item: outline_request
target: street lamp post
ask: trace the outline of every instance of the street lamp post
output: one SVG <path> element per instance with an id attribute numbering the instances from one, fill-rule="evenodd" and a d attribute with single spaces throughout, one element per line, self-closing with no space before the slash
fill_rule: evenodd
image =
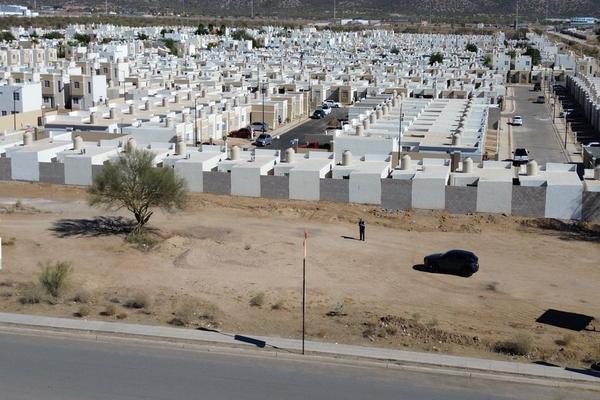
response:
<path id="1" fill-rule="evenodd" d="M 398 164 L 400 164 L 400 161 L 402 149 L 402 125 L 404 116 L 403 111 L 403 104 L 402 99 L 401 97 L 400 107 L 399 126 L 399 139 L 398 158 Z"/>
<path id="2" fill-rule="evenodd" d="M 16 110 L 17 92 L 22 89 L 19 87 L 12 92 L 13 94 L 13 128 L 16 132 L 16 124 L 17 126 L 16 117 Z"/>
<path id="3" fill-rule="evenodd" d="M 195 97 L 194 100 L 194 140 L 195 146 L 199 146 L 199 142 L 197 120 L 198 119 L 197 116 L 198 109 L 197 108 L 197 97 Z"/>

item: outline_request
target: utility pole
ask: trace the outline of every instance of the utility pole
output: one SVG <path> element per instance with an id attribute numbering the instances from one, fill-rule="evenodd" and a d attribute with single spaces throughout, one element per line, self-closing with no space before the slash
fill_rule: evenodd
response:
<path id="1" fill-rule="evenodd" d="M 335 25 L 336 15 L 336 0 L 333 0 L 333 17 L 334 23 Z"/>
<path id="2" fill-rule="evenodd" d="M 197 113 L 198 113 L 197 104 L 197 97 L 195 97 L 194 100 L 194 138 L 195 146 L 198 146 L 200 141 L 198 139 L 198 129 L 197 122 L 198 118 Z"/>
<path id="3" fill-rule="evenodd" d="M 302 354 L 305 355 L 305 321 L 306 299 L 306 268 L 307 246 L 308 232 L 305 230 L 304 234 L 303 249 L 304 253 L 303 260 L 303 265 L 302 288 Z"/>
<path id="4" fill-rule="evenodd" d="M 254 0 L 251 0 L 251 18 L 254 19 Z"/>
<path id="5" fill-rule="evenodd" d="M 401 96 L 400 100 L 400 104 L 399 131 L 399 138 L 398 159 L 398 163 L 399 165 L 401 160 L 402 144 L 402 125 L 404 116 L 403 111 L 403 100 Z"/>
<path id="6" fill-rule="evenodd" d="M 517 35 L 517 41 L 519 38 L 519 21 L 518 23 L 519 17 L 519 0 L 516 0 L 516 9 L 515 24 L 515 28 Z"/>
<path id="7" fill-rule="evenodd" d="M 431 24 L 432 20 L 432 14 L 433 4 L 433 0 L 430 0 L 429 5 L 429 24 Z"/>

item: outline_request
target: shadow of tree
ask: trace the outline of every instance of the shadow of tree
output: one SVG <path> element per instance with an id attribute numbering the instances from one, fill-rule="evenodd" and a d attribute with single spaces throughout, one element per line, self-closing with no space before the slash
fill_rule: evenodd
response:
<path id="1" fill-rule="evenodd" d="M 538 219 L 534 220 L 528 220 L 521 222 L 525 227 L 534 228 L 545 230 L 558 235 L 561 240 L 572 240 L 583 241 L 600 242 L 600 224 L 590 223 L 592 222 L 570 221 L 566 221 L 555 219 Z"/>
<path id="2" fill-rule="evenodd" d="M 115 235 L 127 235 L 132 232 L 135 226 L 135 222 L 131 219 L 122 217 L 106 217 L 102 216 L 91 219 L 63 219 L 56 221 L 50 229 L 57 236 L 61 238 L 78 236 L 89 237 L 93 237 Z"/>

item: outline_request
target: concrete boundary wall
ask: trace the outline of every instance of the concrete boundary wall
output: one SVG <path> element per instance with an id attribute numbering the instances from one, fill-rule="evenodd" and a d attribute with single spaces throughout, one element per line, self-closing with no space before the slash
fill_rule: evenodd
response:
<path id="1" fill-rule="evenodd" d="M 231 195 L 231 177 L 230 173 L 224 173 L 213 171 L 204 171 L 203 174 L 203 188 L 205 193 L 209 193 L 225 195 Z"/>
<path id="2" fill-rule="evenodd" d="M 267 198 L 280 199 L 289 199 L 289 176 L 281 176 L 267 175 L 265 176 L 260 176 L 260 189 L 261 197 Z"/>
<path id="3" fill-rule="evenodd" d="M 381 203 L 383 208 L 391 210 L 406 210 L 412 208 L 412 180 L 386 179 L 381 179 Z"/>
<path id="4" fill-rule="evenodd" d="M 335 179 L 320 179 L 320 201 L 326 201 L 344 203 L 349 203 L 349 179 Z"/>
<path id="5" fill-rule="evenodd" d="M 56 184 L 65 184 L 65 177 L 64 164 L 57 162 L 39 162 L 39 181 L 42 182 Z"/>
<path id="6" fill-rule="evenodd" d="M 533 187 L 505 184 L 494 187 L 490 184 L 475 186 L 444 186 L 444 209 L 453 214 L 467 214 L 479 212 L 502 213 L 531 218 L 558 218 L 547 209 L 550 201 L 555 204 L 565 197 L 563 193 L 559 198 L 545 186 Z M 375 205 L 373 200 L 380 198 L 380 207 L 391 210 L 406 210 L 416 208 L 414 202 L 414 182 L 410 180 L 383 178 L 378 183 L 369 182 L 367 189 L 376 189 L 365 196 Z M 573 219 L 600 222 L 600 192 L 588 192 L 584 191 L 575 196 L 569 196 L 562 210 L 565 216 L 571 215 Z M 350 203 L 352 178 L 344 179 L 322 178 L 319 182 L 319 201 Z M 260 197 L 276 199 L 290 199 L 290 181 L 288 176 L 261 175 L 260 180 Z M 204 170 L 202 174 L 203 188 L 200 192 L 231 196 L 231 173 Z M 55 162 L 39 162 L 39 182 L 58 184 L 65 184 L 65 167 L 63 163 Z M 7 181 L 12 180 L 12 167 L 10 158 L 0 157 L 0 180 Z M 103 165 L 92 165 L 92 180 L 102 171 Z M 358 184 L 364 183 L 359 180 Z"/>
<path id="7" fill-rule="evenodd" d="M 11 162 L 10 158 L 2 157 L 0 157 L 0 180 L 3 180 L 8 181 L 12 180 L 12 171 Z"/>
<path id="8" fill-rule="evenodd" d="M 512 214 L 517 216 L 543 218 L 545 216 L 546 196 L 546 187 L 513 186 L 512 193 Z"/>

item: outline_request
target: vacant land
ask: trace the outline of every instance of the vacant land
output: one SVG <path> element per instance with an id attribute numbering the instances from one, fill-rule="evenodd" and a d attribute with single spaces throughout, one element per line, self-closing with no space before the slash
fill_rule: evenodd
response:
<path id="1" fill-rule="evenodd" d="M 600 357 L 600 333 L 588 331 L 574 332 L 534 322 L 548 308 L 598 316 L 600 269 L 600 239 L 598 226 L 480 214 L 464 216 L 428 211 L 391 212 L 370 206 L 298 202 L 194 194 L 186 211 L 172 216 L 157 212 L 151 221 L 157 243 L 153 248 L 137 248 L 124 240 L 128 226 L 114 217 L 129 217 L 88 207 L 83 189 L 24 183 L 0 183 L 0 234 L 3 239 L 4 270 L 0 274 L 0 310 L 15 312 L 115 320 L 119 318 L 142 323 L 214 327 L 232 332 L 299 337 L 303 231 L 309 230 L 307 272 L 309 337 L 319 340 L 505 358 L 507 353 L 525 354 L 511 357 L 575 365 Z M 466 248 L 480 256 L 481 271 L 470 278 L 424 272 L 413 269 L 427 254 L 452 248 Z M 37 283 L 42 261 L 70 261 L 74 267 L 67 292 L 58 300 L 45 298 L 27 305 L 32 287 Z M 367 242 L 354 240 L 358 235 L 355 223 L 359 216 L 367 221 Z"/>

